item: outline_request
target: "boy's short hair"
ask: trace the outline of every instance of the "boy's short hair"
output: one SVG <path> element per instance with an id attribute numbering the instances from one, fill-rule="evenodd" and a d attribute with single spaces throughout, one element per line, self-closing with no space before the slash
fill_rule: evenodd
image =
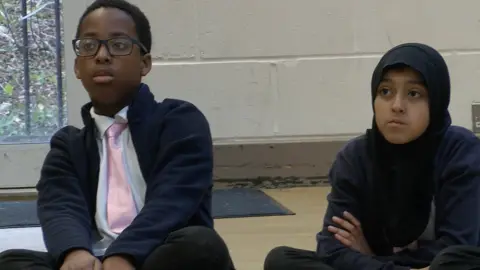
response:
<path id="1" fill-rule="evenodd" d="M 96 10 L 100 8 L 115 8 L 121 10 L 129 15 L 133 19 L 138 37 L 139 41 L 145 46 L 147 53 L 150 53 L 152 45 L 152 37 L 150 25 L 149 21 L 146 16 L 137 6 L 130 3 L 124 0 L 96 0 L 86 9 L 80 18 L 77 27 L 77 31 L 75 37 L 78 38 L 80 34 L 80 27 L 83 21 L 87 15 Z"/>

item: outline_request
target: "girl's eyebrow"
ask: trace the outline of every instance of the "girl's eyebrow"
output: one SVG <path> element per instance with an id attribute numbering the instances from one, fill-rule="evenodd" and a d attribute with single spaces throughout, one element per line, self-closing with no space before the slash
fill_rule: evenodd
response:
<path id="1" fill-rule="evenodd" d="M 411 79 L 412 80 L 408 80 L 407 83 L 411 84 L 415 84 L 424 85 L 424 81 L 423 80 Z M 383 79 L 379 82 L 394 82 L 388 77 L 384 77 L 386 78 L 381 78 Z"/>

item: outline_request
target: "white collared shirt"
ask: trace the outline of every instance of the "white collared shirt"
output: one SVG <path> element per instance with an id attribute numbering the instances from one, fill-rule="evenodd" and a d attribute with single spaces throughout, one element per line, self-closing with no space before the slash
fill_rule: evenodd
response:
<path id="1" fill-rule="evenodd" d="M 127 115 L 128 107 L 126 107 L 116 114 L 114 118 L 109 117 L 96 114 L 92 106 L 90 113 L 95 122 L 98 131 L 97 136 L 97 140 L 100 158 L 100 165 L 98 186 L 97 191 L 96 210 L 95 221 L 100 235 L 107 244 L 111 243 L 118 235 L 110 230 L 107 221 L 106 209 L 107 203 L 107 146 L 105 132 L 114 122 L 123 123 L 128 123 Z M 128 126 L 121 134 L 119 138 L 123 152 L 124 168 L 132 191 L 135 204 L 138 212 L 143 208 L 145 199 L 146 188 L 146 184 L 141 171 L 129 128 Z"/>

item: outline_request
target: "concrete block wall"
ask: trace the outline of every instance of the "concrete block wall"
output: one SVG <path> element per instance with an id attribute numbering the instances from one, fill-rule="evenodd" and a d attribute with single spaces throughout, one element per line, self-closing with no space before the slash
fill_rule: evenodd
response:
<path id="1" fill-rule="evenodd" d="M 372 70 L 382 53 L 397 44 L 410 41 L 426 42 L 443 52 L 451 69 L 453 86 L 451 109 L 455 123 L 471 128 L 470 103 L 480 99 L 478 68 L 480 57 L 480 1 L 466 0 L 461 2 L 426 0 L 385 1 L 377 0 L 261 0 L 228 1 L 224 0 L 131 0 L 144 10 L 152 24 L 154 39 L 153 55 L 156 60 L 154 70 L 145 80 L 153 87 L 158 98 L 175 97 L 187 99 L 198 105 L 208 116 L 216 140 L 228 143 L 242 139 L 246 140 L 305 137 L 319 137 L 362 133 L 371 123 L 369 87 Z M 78 102 L 69 106 L 72 122 L 78 122 Z M 75 24 L 80 10 L 66 18 Z M 72 75 L 68 79 L 68 85 L 78 85 Z M 79 5 L 68 1 L 64 4 L 68 15 L 70 5 Z M 66 39 L 72 38 L 73 32 L 66 28 Z M 69 94 L 77 97 L 77 93 Z"/>
<path id="2" fill-rule="evenodd" d="M 369 93 L 371 73 L 380 56 L 391 47 L 400 43 L 413 41 L 426 43 L 440 50 L 447 60 L 451 73 L 453 88 L 450 110 L 455 124 L 471 128 L 471 103 L 480 100 L 480 28 L 480 1 L 412 0 L 394 1 L 374 0 L 149 0 L 130 0 L 145 11 L 151 22 L 154 39 L 153 55 L 155 59 L 154 68 L 146 80 L 159 100 L 168 97 L 187 99 L 199 106 L 209 119 L 216 144 L 229 146 L 247 143 L 269 144 L 273 142 L 313 141 L 336 142 L 363 132 L 370 125 L 372 116 Z M 48 145 L 22 145 L 18 146 L 0 146 L 0 153 L 7 154 L 10 160 L 0 162 L 0 177 L 4 180 L 0 187 L 30 187 L 36 183 L 43 156 L 48 149 Z M 79 17 L 91 0 L 64 0 L 66 78 L 69 124 L 81 126 L 79 107 L 89 100 L 79 81 L 74 78 L 73 67 L 74 55 L 69 42 L 73 37 Z M 320 149 L 318 155 L 312 154 L 312 159 L 320 159 L 325 169 L 335 150 L 328 151 L 328 157 Z M 221 157 L 219 163 L 223 169 L 244 165 L 245 159 L 221 165 Z M 286 160 L 268 166 L 278 168 L 292 163 Z M 258 168 L 266 167 L 267 161 L 258 160 Z M 224 155 L 233 156 L 236 152 L 228 152 Z M 254 150 L 249 157 L 258 156 Z M 323 169 L 315 175 L 326 174 Z M 319 167 L 312 163 L 311 168 Z"/>

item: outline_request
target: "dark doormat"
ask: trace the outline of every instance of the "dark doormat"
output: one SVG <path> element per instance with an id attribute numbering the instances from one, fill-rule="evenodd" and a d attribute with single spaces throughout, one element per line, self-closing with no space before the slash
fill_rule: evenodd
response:
<path id="1" fill-rule="evenodd" d="M 256 189 L 238 188 L 234 188 L 232 189 L 221 189 L 213 191 L 213 217 L 218 218 L 250 217 L 259 216 L 271 216 L 294 215 L 294 213 L 260 190 Z"/>
<path id="2" fill-rule="evenodd" d="M 260 190 L 243 188 L 236 188 L 232 189 L 222 189 L 214 190 L 212 202 L 214 219 L 227 218 L 250 217 L 271 216 L 294 215 L 294 213 Z M 5 202 L 0 202 L 0 228 L 10 228 L 33 227 L 39 226 L 36 210 L 36 201 L 9 201 Z"/>

